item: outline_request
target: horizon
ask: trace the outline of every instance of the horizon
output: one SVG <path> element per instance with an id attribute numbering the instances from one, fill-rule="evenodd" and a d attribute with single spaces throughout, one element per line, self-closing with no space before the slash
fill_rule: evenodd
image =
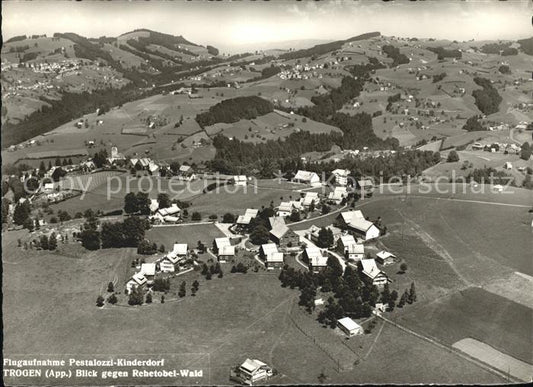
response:
<path id="1" fill-rule="evenodd" d="M 341 1 L 327 2 L 213 2 L 148 2 L 132 1 L 102 2 L 91 1 L 85 2 L 43 1 L 30 2 L 13 0 L 2 2 L 3 23 L 2 32 L 4 41 L 15 36 L 24 35 L 44 35 L 51 36 L 56 32 L 72 32 L 90 38 L 103 36 L 114 37 L 138 29 L 147 29 L 173 35 L 179 35 L 196 44 L 216 46 L 222 51 L 231 52 L 251 46 L 269 46 L 294 41 L 330 41 L 346 39 L 363 33 L 378 31 L 384 36 L 426 39 L 430 38 L 461 41 L 506 40 L 515 40 L 532 36 L 531 19 L 532 3 L 527 1 L 507 2 L 478 1 L 424 2 L 380 2 L 374 1 L 362 3 Z M 175 17 L 182 17 L 178 24 Z M 199 28 L 198 21 L 205 21 Z M 418 23 L 410 22 L 415 17 Z"/>

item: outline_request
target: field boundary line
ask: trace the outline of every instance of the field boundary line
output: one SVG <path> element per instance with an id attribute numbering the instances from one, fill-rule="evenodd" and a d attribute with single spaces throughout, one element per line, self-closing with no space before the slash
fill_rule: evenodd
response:
<path id="1" fill-rule="evenodd" d="M 497 369 L 481 361 L 470 356 L 469 355 L 454 348 L 443 344 L 433 338 L 423 335 L 412 330 L 382 316 L 376 316 L 385 322 L 390 324 L 398 328 L 403 331 L 432 344 L 451 353 L 455 354 L 460 357 L 488 371 L 509 381 L 511 378 L 515 382 L 523 382 L 515 377 L 504 373 Z"/>

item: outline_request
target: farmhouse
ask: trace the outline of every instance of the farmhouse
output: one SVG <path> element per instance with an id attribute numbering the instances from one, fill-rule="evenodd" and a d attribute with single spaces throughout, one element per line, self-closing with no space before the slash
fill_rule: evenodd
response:
<path id="1" fill-rule="evenodd" d="M 256 217 L 258 213 L 258 209 L 246 209 L 245 214 L 238 217 L 236 223 L 239 226 L 243 228 L 247 228 L 249 225 L 252 219 Z"/>
<path id="2" fill-rule="evenodd" d="M 141 263 L 141 268 L 140 272 L 145 278 L 146 276 L 147 283 L 148 285 L 152 284 L 155 276 L 156 268 L 156 264 L 154 263 L 143 263 L 142 265 Z"/>
<path id="3" fill-rule="evenodd" d="M 286 202 L 281 202 L 279 208 L 278 206 L 277 215 L 279 217 L 284 217 L 289 216 L 291 215 L 293 211 L 300 211 L 302 208 L 302 203 L 299 201 L 290 201 Z"/>
<path id="4" fill-rule="evenodd" d="M 271 238 L 279 247 L 284 248 L 298 247 L 299 241 L 299 236 L 291 229 L 287 227 L 283 218 L 281 217 L 271 217 L 269 219 L 271 227 L 270 234 Z"/>
<path id="5" fill-rule="evenodd" d="M 320 185 L 320 179 L 318 175 L 314 172 L 311 172 L 302 170 L 298 170 L 296 174 L 292 180 L 294 182 L 306 184 L 309 184 L 313 186 L 318 185 Z"/>
<path id="6" fill-rule="evenodd" d="M 307 230 L 306 235 L 306 237 L 312 241 L 314 243 L 318 243 L 319 233 L 321 229 L 322 228 L 315 226 L 317 225 L 313 225 Z M 325 229 L 331 230 L 333 234 L 333 240 L 335 241 L 341 237 L 342 231 L 338 228 L 333 226 L 329 226 Z"/>
<path id="7" fill-rule="evenodd" d="M 179 207 L 174 203 L 169 207 L 161 209 L 158 210 L 158 213 L 166 220 L 167 217 L 176 217 L 180 212 L 181 211 Z"/>
<path id="8" fill-rule="evenodd" d="M 339 204 L 341 204 L 342 200 L 347 197 L 348 193 L 346 187 L 335 187 L 334 191 L 329 193 L 328 198 L 329 201 L 334 203 L 338 205 Z"/>
<path id="9" fill-rule="evenodd" d="M 279 267 L 283 266 L 284 260 L 283 253 L 278 251 L 276 244 L 271 243 L 261 245 L 259 255 L 265 262 L 266 267 L 269 268 Z"/>
<path id="10" fill-rule="evenodd" d="M 341 225 L 351 231 L 363 237 L 364 240 L 368 240 L 376 238 L 380 236 L 380 230 L 371 222 L 365 219 L 361 211 L 350 211 L 341 213 L 338 219 Z"/>
<path id="11" fill-rule="evenodd" d="M 239 186 L 246 186 L 247 184 L 247 177 L 244 175 L 235 175 L 237 176 L 233 176 L 233 179 L 234 185 Z"/>
<path id="12" fill-rule="evenodd" d="M 338 326 L 347 336 L 351 337 L 357 335 L 363 334 L 363 328 L 349 317 L 345 317 L 340 319 L 337 321 Z"/>
<path id="13" fill-rule="evenodd" d="M 173 263 L 171 262 L 166 258 L 159 263 L 160 269 L 160 271 L 163 273 L 171 273 L 175 272 L 175 267 Z"/>
<path id="14" fill-rule="evenodd" d="M 336 169 L 332 171 L 332 174 L 335 178 L 335 184 L 339 186 L 346 186 L 348 183 L 348 177 L 350 173 L 350 171 L 345 169 Z"/>
<path id="15" fill-rule="evenodd" d="M 360 244 L 357 244 L 353 236 L 351 235 L 345 235 L 340 237 L 337 243 L 338 250 L 344 255 L 345 259 L 350 260 L 359 261 L 364 258 L 364 245 Z"/>
<path id="16" fill-rule="evenodd" d="M 310 271 L 315 272 L 319 272 L 327 267 L 327 263 L 328 257 L 323 255 L 323 253 L 318 247 L 314 246 L 310 246 L 305 249 L 303 257 L 307 259 Z"/>
<path id="17" fill-rule="evenodd" d="M 387 275 L 377 267 L 375 259 L 361 259 L 362 270 L 363 274 L 372 280 L 372 284 L 378 286 L 382 286 L 386 284 L 386 283 L 390 281 Z"/>
<path id="18" fill-rule="evenodd" d="M 388 265 L 393 264 L 396 258 L 396 256 L 391 253 L 385 251 L 381 251 L 376 254 L 376 259 L 380 264 L 384 265 Z"/>
<path id="19" fill-rule="evenodd" d="M 320 202 L 320 200 L 317 192 L 307 192 L 304 197 L 302 203 L 302 204 L 305 208 L 309 208 L 310 207 L 313 202 L 315 206 L 316 205 Z"/>
<path id="20" fill-rule="evenodd" d="M 133 288 L 145 286 L 147 284 L 147 280 L 145 276 L 141 273 L 143 272 L 138 272 L 132 276 L 131 280 L 127 282 L 126 286 L 126 290 L 127 294 L 129 294 Z"/>
<path id="21" fill-rule="evenodd" d="M 237 370 L 237 376 L 240 382 L 251 385 L 272 376 L 273 372 L 271 368 L 264 363 L 256 359 L 246 359 L 245 362 L 240 365 Z"/>
<path id="22" fill-rule="evenodd" d="M 232 246 L 229 238 L 225 237 L 215 238 L 214 243 L 214 249 L 220 262 L 226 262 L 226 260 L 230 259 L 235 256 L 235 246 Z"/>
<path id="23" fill-rule="evenodd" d="M 173 247 L 173 250 L 169 252 L 166 256 L 166 260 L 167 259 L 173 264 L 175 264 L 187 258 L 188 245 L 185 243 L 175 243 Z"/>
<path id="24" fill-rule="evenodd" d="M 188 181 L 196 179 L 196 176 L 192 167 L 188 165 L 181 165 L 178 171 L 178 175 L 181 180 L 185 180 Z"/>

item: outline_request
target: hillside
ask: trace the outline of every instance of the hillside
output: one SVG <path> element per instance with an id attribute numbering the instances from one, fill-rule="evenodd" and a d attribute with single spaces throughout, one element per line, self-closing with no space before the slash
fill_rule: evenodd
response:
<path id="1" fill-rule="evenodd" d="M 146 152 L 166 160 L 187 159 L 191 162 L 203 162 L 215 158 L 214 138 L 221 135 L 247 143 L 264 144 L 265 151 L 277 144 L 266 145 L 270 140 L 297 143 L 302 152 L 318 152 L 316 158 L 326 157 L 332 145 L 343 149 L 416 147 L 431 143 L 434 150 L 464 149 L 475 142 L 487 143 L 497 141 L 508 144 L 531 139 L 520 129 L 511 133 L 516 126 L 533 120 L 531 64 L 527 40 L 518 42 L 462 41 L 387 37 L 375 32 L 299 50 L 253 51 L 231 56 L 220 55 L 214 47 L 202 47 L 182 37 L 140 29 L 112 38 L 87 39 L 70 33 L 57 34 L 53 37 L 18 37 L 3 46 L 3 81 L 2 136 L 4 147 L 33 138 L 38 139 L 39 152 L 27 144 L 2 155 L 8 160 L 29 160 L 28 155 L 71 147 L 78 149 L 89 141 L 117 146 L 130 156 Z M 254 96 L 260 103 L 241 113 L 233 108 L 218 110 L 217 106 L 228 107 L 232 99 Z M 479 116 L 482 131 L 468 132 L 464 128 L 467 119 Z M 88 120 L 88 128 L 75 129 L 79 118 Z M 148 127 L 153 120 L 155 128 Z"/>

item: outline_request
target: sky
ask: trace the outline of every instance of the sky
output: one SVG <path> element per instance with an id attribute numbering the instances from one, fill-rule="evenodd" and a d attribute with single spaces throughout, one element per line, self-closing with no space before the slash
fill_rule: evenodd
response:
<path id="1" fill-rule="evenodd" d="M 50 36 L 55 32 L 74 32 L 86 37 L 115 36 L 140 28 L 182 36 L 195 43 L 203 45 L 209 44 L 232 51 L 244 45 L 261 44 L 291 40 L 330 40 L 345 39 L 365 32 L 378 31 L 387 36 L 467 40 L 517 39 L 533 36 L 532 16 L 533 12 L 533 2 L 526 0 L 511 0 L 507 1 L 479 0 L 456 1 L 452 0 L 432 0 L 412 2 L 399 0 L 386 2 L 380 1 L 286 1 L 282 0 L 262 1 L 219 1 L 215 2 L 199 1 L 69 1 L 47 0 L 29 1 L 11 0 L 2 2 L 2 32 L 4 40 L 19 35 L 46 34 Z"/>

